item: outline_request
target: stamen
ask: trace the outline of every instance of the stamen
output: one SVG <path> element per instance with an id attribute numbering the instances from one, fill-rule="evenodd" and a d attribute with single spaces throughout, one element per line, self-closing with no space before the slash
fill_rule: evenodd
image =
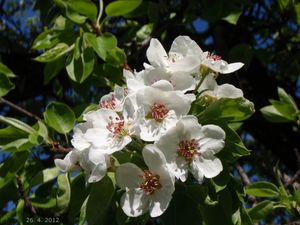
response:
<path id="1" fill-rule="evenodd" d="M 125 122 L 123 117 L 115 117 L 114 120 L 116 121 L 113 121 L 113 119 L 110 115 L 109 120 L 110 120 L 107 125 L 106 128 L 110 131 L 114 138 L 115 137 L 119 137 L 117 138 L 123 137 L 130 134 L 129 133 L 128 129 L 126 129 Z"/>
<path id="2" fill-rule="evenodd" d="M 208 52 L 207 58 L 209 59 L 213 59 L 211 60 L 215 61 L 221 60 L 221 57 L 212 53 Z"/>
<path id="3" fill-rule="evenodd" d="M 139 186 L 142 190 L 143 189 L 147 196 L 148 195 L 152 195 L 156 190 L 161 188 L 162 187 L 159 181 L 159 175 L 155 175 L 153 174 L 148 170 L 144 170 L 143 179 L 144 179 L 143 183 Z"/>
<path id="4" fill-rule="evenodd" d="M 169 111 L 164 104 L 162 104 L 154 103 L 151 108 L 151 113 L 150 111 L 146 117 L 147 118 L 151 118 L 157 121 L 158 122 L 162 122 L 162 121 L 166 116 Z"/>
<path id="5" fill-rule="evenodd" d="M 102 100 L 100 103 L 100 108 L 105 108 L 114 110 L 116 107 L 116 99 L 114 94 L 113 94 L 110 96 L 112 97 L 105 100 Z"/>
<path id="6" fill-rule="evenodd" d="M 195 155 L 200 155 L 200 151 L 199 153 L 200 147 L 198 142 L 196 139 L 192 139 L 190 140 L 182 140 L 179 142 L 177 151 L 178 155 L 184 157 L 187 161 L 191 161 Z"/>

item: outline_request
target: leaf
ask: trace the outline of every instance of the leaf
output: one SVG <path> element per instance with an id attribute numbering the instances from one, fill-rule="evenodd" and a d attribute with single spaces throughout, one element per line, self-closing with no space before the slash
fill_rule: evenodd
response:
<path id="1" fill-rule="evenodd" d="M 86 16 L 82 15 L 81 15 L 77 12 L 71 8 L 67 6 L 66 5 L 65 13 L 68 18 L 69 19 L 74 22 L 80 24 L 86 23 L 85 22 L 87 18 Z"/>
<path id="2" fill-rule="evenodd" d="M 12 78 L 16 77 L 16 75 L 5 65 L 1 63 L 0 64 L 0 73 L 4 74 L 5 75 L 7 76 L 5 77 Z"/>
<path id="3" fill-rule="evenodd" d="M 68 213 L 68 219 L 71 223 L 75 221 L 77 217 L 77 216 L 80 212 L 81 206 L 82 206 L 90 191 L 90 186 L 86 187 L 85 182 L 85 178 L 83 174 L 79 174 L 71 183 L 71 192 L 70 207 Z"/>
<path id="4" fill-rule="evenodd" d="M 53 61 L 46 63 L 45 67 L 44 68 L 44 85 L 48 84 L 55 76 L 59 74 L 59 73 L 65 66 L 65 58 L 63 57 L 59 57 L 59 58 Z"/>
<path id="5" fill-rule="evenodd" d="M 296 21 L 299 26 L 300 22 L 300 3 L 295 3 L 297 4 L 293 4 L 294 8 L 294 10 L 296 17 Z"/>
<path id="6" fill-rule="evenodd" d="M 137 37 L 139 41 L 141 41 L 149 37 L 151 35 L 154 25 L 153 27 L 153 23 L 148 23 L 150 24 L 147 24 L 143 26 L 137 31 L 136 36 Z"/>
<path id="7" fill-rule="evenodd" d="M 259 182 L 252 183 L 245 187 L 246 194 L 255 196 L 260 197 L 278 197 L 279 195 L 279 189 L 273 184 L 269 182 L 261 181 Z"/>
<path id="8" fill-rule="evenodd" d="M 84 33 L 83 37 L 86 43 L 89 44 L 101 59 L 106 60 L 107 52 L 108 51 L 112 49 L 116 48 L 117 44 L 117 40 L 115 36 L 109 33 L 104 33 L 103 35 L 96 37 L 96 35 L 91 33 Z"/>
<path id="9" fill-rule="evenodd" d="M 48 142 L 50 141 L 50 137 L 48 135 L 48 129 L 45 124 L 41 121 L 39 119 L 38 124 L 38 132 L 39 136 L 43 137 L 44 141 Z"/>
<path id="10" fill-rule="evenodd" d="M 69 0 L 67 3 L 68 7 L 75 11 L 76 12 L 83 15 L 88 17 L 89 18 L 93 21 L 96 21 L 97 15 L 97 7 L 92 1 L 88 0 Z"/>
<path id="11" fill-rule="evenodd" d="M 277 0 L 278 3 L 281 10 L 281 11 L 285 10 L 288 6 L 290 2 L 290 0 Z"/>
<path id="12" fill-rule="evenodd" d="M 273 203 L 271 201 L 267 200 L 260 202 L 253 207 L 248 210 L 248 213 L 254 223 L 256 223 L 260 220 L 265 219 L 267 215 L 273 211 Z"/>
<path id="13" fill-rule="evenodd" d="M 108 4 L 105 9 L 105 12 L 107 16 L 120 16 L 125 15 L 129 13 L 138 7 L 142 2 L 142 0 L 118 0 L 120 1 L 115 1 Z"/>
<path id="14" fill-rule="evenodd" d="M 237 98 L 233 99 L 229 98 L 221 98 L 210 105 L 203 111 L 198 115 L 199 120 L 203 122 L 207 120 L 213 119 L 215 120 L 219 119 L 223 119 L 228 121 L 235 122 L 244 120 L 248 118 L 255 112 L 254 108 L 254 104 L 248 100 L 244 98 Z"/>
<path id="15" fill-rule="evenodd" d="M 24 210 L 25 203 L 23 199 L 20 199 L 18 202 L 17 206 L 16 207 L 16 216 L 19 223 L 19 225 L 23 225 L 24 223 L 23 224 L 24 218 L 24 214 L 23 210 Z"/>
<path id="16" fill-rule="evenodd" d="M 58 168 L 56 167 L 52 168 L 48 168 L 38 172 L 30 181 L 30 187 L 41 184 L 46 183 L 58 177 L 58 176 L 60 172 Z"/>
<path id="17" fill-rule="evenodd" d="M 91 191 L 87 202 L 86 209 L 86 216 L 87 222 L 89 225 L 102 224 L 102 222 L 111 203 L 115 190 L 115 188 L 111 179 L 107 176 L 105 176 L 101 181 L 92 184 Z"/>
<path id="18" fill-rule="evenodd" d="M 1 73 L 0 74 L 0 97 L 4 96 L 11 90 L 15 88 L 15 86 L 9 79 L 5 74 Z"/>
<path id="19" fill-rule="evenodd" d="M 2 151 L 9 152 L 11 152 L 24 151 L 33 146 L 35 146 L 27 139 L 29 138 L 23 138 L 11 142 L 3 146 L 2 147 Z"/>
<path id="20" fill-rule="evenodd" d="M 66 211 L 69 205 L 71 193 L 69 180 L 67 172 L 63 174 L 60 174 L 57 179 L 57 184 L 58 186 L 56 199 L 57 201 L 57 207 L 60 212 L 62 212 Z"/>
<path id="21" fill-rule="evenodd" d="M 65 43 L 58 43 L 55 47 L 45 52 L 41 55 L 33 59 L 40 62 L 50 62 L 55 60 L 64 55 L 70 51 L 74 48 L 74 45 L 69 46 Z"/>
<path id="22" fill-rule="evenodd" d="M 260 110 L 263 115 L 268 121 L 276 123 L 283 123 L 290 122 L 291 120 L 286 118 L 280 113 L 279 113 L 273 105 L 269 105 L 262 108 Z"/>
<path id="23" fill-rule="evenodd" d="M 295 115 L 297 111 L 295 110 L 293 106 L 284 102 L 275 100 L 270 100 L 271 103 L 278 112 L 287 119 L 292 121 L 295 120 Z"/>
<path id="24" fill-rule="evenodd" d="M 15 179 L 15 176 L 18 171 L 22 168 L 29 154 L 29 152 L 27 151 L 23 151 L 21 152 L 17 152 L 12 154 L 4 163 L 0 168 L 0 189 L 7 185 L 8 184 L 13 180 Z"/>
<path id="25" fill-rule="evenodd" d="M 126 56 L 124 50 L 117 47 L 113 49 L 112 49 L 107 52 L 106 62 L 114 66 L 119 66 L 123 65 L 126 59 Z"/>
<path id="26" fill-rule="evenodd" d="M 1 129 L 0 130 L 0 145 L 5 145 L 15 140 L 28 137 L 28 134 L 25 132 L 21 130 L 11 126 L 8 126 L 8 127 Z"/>
<path id="27" fill-rule="evenodd" d="M 237 11 L 239 12 L 235 12 L 231 13 L 222 19 L 224 20 L 231 24 L 236 25 L 239 18 L 242 13 L 242 11 Z"/>
<path id="28" fill-rule="evenodd" d="M 212 183 L 215 189 L 216 193 L 217 193 L 225 189 L 231 177 L 230 178 L 230 173 L 227 167 L 223 166 L 224 167 L 220 174 L 216 177 L 215 176 L 212 180 L 211 178 L 211 183 Z"/>
<path id="29" fill-rule="evenodd" d="M 36 50 L 47 49 L 54 47 L 55 45 L 59 43 L 59 32 L 57 32 L 53 30 L 48 30 L 39 34 L 35 40 L 32 46 L 32 48 Z"/>
<path id="30" fill-rule="evenodd" d="M 278 91 L 279 98 L 281 102 L 284 102 L 291 106 L 293 108 L 294 108 L 295 111 L 298 111 L 298 108 L 293 98 L 288 94 L 287 94 L 283 88 L 278 87 L 277 91 Z"/>
<path id="31" fill-rule="evenodd" d="M 0 122 L 2 122 L 14 127 L 23 131 L 29 134 L 35 131 L 32 127 L 21 121 L 14 118 L 9 117 L 5 117 L 0 115 Z"/>
<path id="32" fill-rule="evenodd" d="M 75 115 L 71 108 L 63 103 L 57 102 L 51 102 L 47 107 L 45 112 L 44 113 L 45 122 L 51 127 L 59 133 L 64 134 L 69 133 L 67 132 L 71 131 L 74 126 L 75 122 Z"/>

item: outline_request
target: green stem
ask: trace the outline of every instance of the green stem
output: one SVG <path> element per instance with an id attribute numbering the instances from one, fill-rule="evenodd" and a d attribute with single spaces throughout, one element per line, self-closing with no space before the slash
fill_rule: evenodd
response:
<path id="1" fill-rule="evenodd" d="M 99 12 L 96 22 L 96 27 L 97 25 L 100 29 L 100 20 L 103 13 L 103 0 L 99 0 Z"/>

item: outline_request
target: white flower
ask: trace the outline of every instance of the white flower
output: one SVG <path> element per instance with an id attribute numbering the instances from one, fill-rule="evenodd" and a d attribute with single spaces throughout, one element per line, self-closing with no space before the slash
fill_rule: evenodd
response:
<path id="1" fill-rule="evenodd" d="M 150 61 L 151 66 L 145 64 L 145 68 L 157 67 L 162 68 L 170 72 L 187 72 L 189 73 L 193 71 L 199 66 L 202 59 L 202 51 L 195 41 L 191 40 L 188 36 L 178 36 L 173 42 L 170 50 L 168 55 L 166 52 L 160 42 L 156 39 L 151 39 L 150 45 L 147 51 L 147 56 L 149 63 Z"/>
<path id="2" fill-rule="evenodd" d="M 116 85 L 114 89 L 114 92 L 110 92 L 109 94 L 103 96 L 100 101 L 99 104 L 100 108 L 112 109 L 118 112 L 122 111 L 123 109 L 124 100 L 128 93 L 128 92 L 127 88 L 119 87 L 121 86 Z"/>
<path id="3" fill-rule="evenodd" d="M 56 166 L 65 172 L 84 170 L 86 177 L 87 182 L 91 183 L 96 182 L 100 180 L 105 176 L 107 172 L 107 168 L 111 167 L 110 158 L 108 154 L 104 154 L 100 151 L 95 150 L 87 149 L 81 151 L 76 149 L 74 149 L 66 155 L 64 159 L 55 159 L 54 161 Z"/>
<path id="4" fill-rule="evenodd" d="M 175 125 L 180 116 L 186 115 L 190 111 L 191 103 L 192 99 L 188 96 L 174 91 L 163 91 L 157 88 L 150 87 L 146 87 L 138 92 L 136 96 L 136 103 L 138 108 L 137 113 L 137 121 L 136 125 L 140 132 L 140 138 L 145 141 L 153 141 L 157 139 L 167 130 L 171 127 Z"/>
<path id="5" fill-rule="evenodd" d="M 84 118 L 87 122 L 92 124 L 92 128 L 87 129 L 83 136 L 84 141 L 88 142 L 91 149 L 98 149 L 104 153 L 111 154 L 117 151 L 122 150 L 125 146 L 131 142 L 131 136 L 134 132 L 132 125 L 133 121 L 125 109 L 122 116 L 119 115 L 114 111 L 110 109 L 99 109 L 99 110 L 88 113 L 84 115 Z"/>
<path id="6" fill-rule="evenodd" d="M 184 182 L 188 175 L 189 169 L 193 175 L 200 183 L 203 181 L 203 177 L 210 178 L 217 176 L 223 169 L 221 161 L 217 158 L 214 155 L 220 151 L 224 146 L 225 132 L 219 127 L 215 125 L 209 125 L 201 126 L 195 116 L 190 115 L 181 118 L 176 125 L 176 126 L 168 130 L 155 144 L 165 155 L 169 167 L 174 173 L 175 177 Z"/>
<path id="7" fill-rule="evenodd" d="M 156 217 L 161 215 L 167 208 L 174 192 L 174 179 L 166 166 L 166 161 L 164 155 L 153 145 L 148 145 L 144 147 L 142 154 L 145 162 L 148 167 L 145 171 L 142 170 L 134 164 L 130 163 L 126 163 L 119 166 L 116 172 L 116 181 L 118 186 L 126 191 L 123 195 L 120 202 L 122 208 L 127 215 L 132 217 L 136 217 L 141 215 L 149 210 L 151 217 Z"/>
<path id="8" fill-rule="evenodd" d="M 223 98 L 238 98 L 243 97 L 243 91 L 240 89 L 230 84 L 226 84 L 218 85 L 213 75 L 211 74 L 207 74 L 203 82 L 197 92 L 201 92 L 201 98 L 205 103 L 207 105 L 213 102 L 218 99 Z"/>
<path id="9" fill-rule="evenodd" d="M 192 90 L 195 88 L 195 84 L 196 82 L 194 78 L 189 74 L 184 72 L 173 72 L 173 73 L 163 70 L 165 69 L 159 68 L 150 68 L 134 74 L 129 71 L 124 71 L 124 74 L 129 91 L 129 92 L 133 93 L 148 86 L 152 86 L 153 87 L 157 86 L 158 82 L 163 80 L 168 82 L 171 84 L 172 90 L 176 91 L 180 91 L 184 93 L 187 91 Z"/>
<path id="10" fill-rule="evenodd" d="M 220 56 L 215 55 L 209 52 L 204 52 L 202 56 L 202 60 L 201 64 L 207 67 L 216 72 L 223 74 L 228 74 L 236 71 L 240 69 L 244 64 L 240 62 L 232 63 L 228 64 L 226 61 L 222 60 Z"/>

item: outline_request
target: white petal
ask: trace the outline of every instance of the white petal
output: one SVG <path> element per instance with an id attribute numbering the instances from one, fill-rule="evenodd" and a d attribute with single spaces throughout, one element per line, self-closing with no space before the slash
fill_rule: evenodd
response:
<path id="1" fill-rule="evenodd" d="M 160 42 L 156 39 L 152 38 L 150 42 L 150 45 L 146 52 L 148 60 L 152 66 L 157 67 L 164 67 L 168 65 L 168 60 L 167 62 L 168 57 L 166 52 Z"/>
<path id="2" fill-rule="evenodd" d="M 196 180 L 200 183 L 202 183 L 204 178 L 203 172 L 201 170 L 198 166 L 196 162 L 194 161 L 192 161 L 190 166 L 191 172 Z"/>
<path id="3" fill-rule="evenodd" d="M 211 158 L 206 158 L 199 156 L 201 157 L 196 157 L 193 161 L 194 169 L 195 167 L 207 178 L 212 178 L 218 175 L 223 169 L 223 167 L 221 161 L 217 158 L 212 156 Z"/>
<path id="4" fill-rule="evenodd" d="M 85 123 L 77 124 L 74 128 L 74 132 L 73 137 L 71 141 L 72 145 L 77 149 L 79 150 L 83 150 L 89 147 L 90 145 L 90 143 L 84 138 L 84 134 L 88 129 L 92 128 L 92 123 L 90 122 L 83 122 Z"/>
<path id="5" fill-rule="evenodd" d="M 106 163 L 102 164 L 101 163 L 97 165 L 96 165 L 91 172 L 88 178 L 88 182 L 91 183 L 100 181 L 106 174 L 107 172 L 107 167 Z"/>
<path id="6" fill-rule="evenodd" d="M 97 128 L 92 128 L 87 131 L 84 136 L 87 141 L 91 143 L 96 147 L 101 148 L 102 146 L 104 150 L 108 145 L 108 131 L 105 130 L 107 129 Z"/>
<path id="7" fill-rule="evenodd" d="M 235 87 L 235 86 L 228 84 L 225 84 L 218 86 L 217 91 L 217 97 L 220 98 L 224 97 L 225 98 L 236 98 L 243 97 L 243 91 L 240 89 Z"/>
<path id="8" fill-rule="evenodd" d="M 147 196 L 145 195 L 143 190 L 141 189 L 131 189 L 133 190 L 128 190 L 126 193 L 125 192 L 121 198 L 120 203 L 123 210 L 125 214 L 131 217 L 135 217 L 139 216 L 143 214 L 148 210 L 149 204 L 149 200 Z"/>
<path id="9" fill-rule="evenodd" d="M 200 65 L 200 60 L 196 58 L 193 56 L 188 56 L 186 57 L 185 57 L 176 61 L 170 65 L 169 70 L 169 71 L 174 72 L 178 71 L 189 72 L 193 71 L 196 68 Z"/>
<path id="10" fill-rule="evenodd" d="M 161 167 L 164 165 L 166 165 L 166 161 L 165 157 L 161 151 L 156 146 L 152 144 L 149 144 L 145 146 L 142 152 L 143 157 L 146 164 L 150 170 L 151 171 L 155 172 L 159 171 L 160 167 Z"/>
<path id="11" fill-rule="evenodd" d="M 73 150 L 66 155 L 64 159 L 55 159 L 54 162 L 56 166 L 60 169 L 65 172 L 75 170 L 80 168 L 76 165 L 78 161 L 80 156 L 80 152 Z"/>
<path id="12" fill-rule="evenodd" d="M 212 91 L 216 89 L 217 87 L 218 86 L 216 81 L 213 75 L 212 74 L 208 74 L 204 79 L 198 90 L 198 92 L 201 92 L 206 90 L 210 90 Z"/>
<path id="13" fill-rule="evenodd" d="M 190 75 L 188 74 L 176 72 L 173 75 L 170 79 L 172 83 L 174 90 L 179 90 L 185 92 L 189 90 L 194 90 L 196 83 L 195 79 Z"/>
<path id="14" fill-rule="evenodd" d="M 183 56 L 192 56 L 196 58 L 200 59 L 201 55 L 203 52 L 196 42 L 191 39 L 187 36 L 178 36 L 173 42 L 170 50 L 170 54 L 179 54 Z"/>
<path id="15" fill-rule="evenodd" d="M 151 85 L 153 87 L 162 91 L 173 91 L 173 87 L 172 84 L 168 81 L 164 80 L 160 80 L 156 82 Z"/>
<path id="16" fill-rule="evenodd" d="M 235 63 L 232 63 L 227 65 L 226 69 L 225 69 L 221 71 L 222 74 L 226 74 L 234 72 L 238 70 L 242 67 L 244 66 L 244 64 L 239 62 Z"/>
<path id="17" fill-rule="evenodd" d="M 225 133 L 221 127 L 214 125 L 206 125 L 202 127 L 203 136 L 200 139 L 200 150 L 201 154 L 207 157 L 211 156 L 217 153 L 224 148 L 225 143 L 224 141 L 225 137 Z"/>
<path id="18" fill-rule="evenodd" d="M 138 73 L 134 74 L 128 70 L 123 70 L 123 75 L 125 78 L 126 82 L 129 92 L 135 92 L 145 87 L 143 76 L 144 76 L 144 71 L 142 71 Z"/>
<path id="19" fill-rule="evenodd" d="M 138 188 L 139 186 L 143 181 L 143 174 L 144 174 L 142 170 L 134 164 L 132 163 L 124 163 L 117 168 L 116 175 L 116 182 L 119 187 L 123 189 L 127 188 L 131 189 L 134 188 Z"/>

